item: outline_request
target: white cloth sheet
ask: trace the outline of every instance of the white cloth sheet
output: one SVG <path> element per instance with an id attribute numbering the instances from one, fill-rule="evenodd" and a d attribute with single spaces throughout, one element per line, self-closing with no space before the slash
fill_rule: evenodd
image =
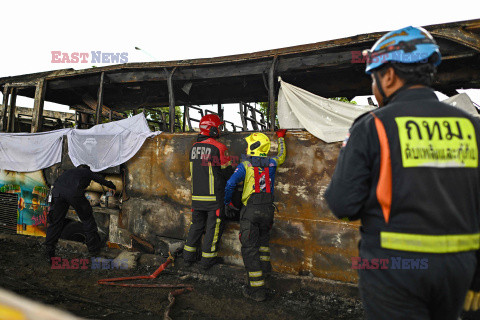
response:
<path id="1" fill-rule="evenodd" d="M 119 165 L 127 161 L 134 156 L 141 147 L 147 138 L 160 134 L 160 131 L 152 132 L 149 128 L 143 112 L 132 117 L 113 122 L 97 125 L 89 129 L 75 129 L 69 132 L 67 136 L 68 140 L 68 149 L 70 158 L 75 166 L 82 164 L 88 164 L 93 172 L 101 171 L 107 168 Z"/>
<path id="2" fill-rule="evenodd" d="M 313 94 L 305 90 L 280 80 L 281 84 L 278 99 L 278 116 L 280 127 L 287 129 L 293 129 L 304 128 L 318 138 L 328 143 L 334 142 L 343 141 L 347 135 L 349 129 L 355 119 L 362 114 L 375 108 L 376 107 L 358 105 L 327 99 Z"/>
<path id="3" fill-rule="evenodd" d="M 160 131 L 152 132 L 149 128 L 145 117 L 142 113 L 135 116 L 118 121 L 97 125 L 89 129 L 62 129 L 48 132 L 36 133 L 0 133 L 0 169 L 22 172 L 30 172 L 43 169 L 61 161 L 63 136 L 67 134 L 69 155 L 74 165 L 88 164 L 95 173 L 110 167 L 116 166 L 127 161 L 137 153 L 147 138 L 160 134 Z"/>
<path id="4" fill-rule="evenodd" d="M 305 129 L 318 138 L 328 143 L 342 141 L 344 140 L 353 122 L 358 116 L 375 108 L 374 106 L 364 106 L 351 104 L 327 99 L 313 94 L 305 90 L 280 80 L 281 84 L 278 99 L 278 117 L 281 128 L 288 129 Z M 442 101 L 463 110 L 479 118 L 478 111 L 466 93 L 462 93 L 451 97 Z"/>
<path id="5" fill-rule="evenodd" d="M 461 93 L 456 95 L 442 101 L 442 102 L 447 103 L 453 106 L 463 110 L 472 115 L 476 117 L 480 116 L 476 108 L 470 98 L 466 93 Z"/>
<path id="6" fill-rule="evenodd" d="M 55 131 L 36 133 L 0 133 L 0 169 L 21 172 L 30 172 L 39 170 L 50 166 L 61 161 L 63 136 L 73 129 L 61 129 Z"/>

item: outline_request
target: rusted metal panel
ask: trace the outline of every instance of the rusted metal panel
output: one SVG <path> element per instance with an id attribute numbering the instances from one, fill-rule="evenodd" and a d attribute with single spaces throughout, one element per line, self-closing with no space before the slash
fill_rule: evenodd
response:
<path id="1" fill-rule="evenodd" d="M 276 176 L 275 187 L 276 204 L 279 208 L 271 234 L 272 263 L 275 270 L 279 272 L 314 276 L 350 282 L 355 282 L 357 278 L 356 271 L 351 269 L 351 256 L 358 256 L 357 243 L 359 238 L 358 224 L 339 221 L 331 214 L 323 197 L 336 163 L 340 144 L 325 144 L 307 132 L 298 131 L 286 133 L 287 160 L 279 169 Z M 121 217 L 122 227 L 156 245 L 160 243 L 159 237 L 167 237 L 179 239 L 185 238 L 191 219 L 190 203 L 191 199 L 190 185 L 189 160 L 188 153 L 197 136 L 194 132 L 184 134 L 162 134 L 152 139 L 148 139 L 140 151 L 126 165 L 128 174 L 126 187 L 130 200 L 124 202 Z M 224 234 L 220 253 L 228 262 L 241 265 L 240 246 L 238 239 L 238 222 L 230 222 Z M 247 146 L 243 139 L 250 133 L 232 133 L 220 139 L 226 144 L 236 164 Z M 272 141 L 272 154 L 276 154 L 277 148 L 275 133 L 267 133 Z"/>

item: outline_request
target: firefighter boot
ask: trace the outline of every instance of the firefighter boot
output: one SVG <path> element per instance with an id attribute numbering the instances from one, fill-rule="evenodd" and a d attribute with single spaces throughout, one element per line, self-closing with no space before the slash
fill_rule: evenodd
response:
<path id="1" fill-rule="evenodd" d="M 244 297 L 245 297 L 258 302 L 261 302 L 266 300 L 266 292 L 265 288 L 263 288 L 252 290 L 254 289 L 247 287 L 249 286 L 245 286 L 243 289 L 243 293 Z"/>

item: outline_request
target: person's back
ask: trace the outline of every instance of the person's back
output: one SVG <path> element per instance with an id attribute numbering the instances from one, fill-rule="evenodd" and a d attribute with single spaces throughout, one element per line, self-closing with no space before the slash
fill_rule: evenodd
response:
<path id="1" fill-rule="evenodd" d="M 274 222 L 274 185 L 276 169 L 285 161 L 286 155 L 285 137 L 286 129 L 277 130 L 278 142 L 278 153 L 276 157 L 270 158 L 268 154 L 271 146 L 270 139 L 264 133 L 253 133 L 246 138 L 247 146 L 245 160 L 238 165 L 234 173 L 228 181 L 225 190 L 225 209 L 227 216 L 233 217 L 234 211 L 238 210 L 231 201 L 234 190 L 237 184 L 243 183 L 242 202 L 244 206 L 240 209 L 240 230 L 239 237 L 242 245 L 241 251 L 248 278 L 247 285 L 243 291 L 244 296 L 259 302 L 266 299 L 265 279 L 271 273 L 270 252 L 269 242 L 270 238 L 270 231 Z"/>
<path id="2" fill-rule="evenodd" d="M 480 126 L 477 119 L 458 109 L 440 102 L 430 86 L 441 59 L 440 51 L 433 38 L 422 28 L 408 27 L 388 33 L 378 40 L 368 54 L 366 73 L 372 77 L 372 91 L 379 104 L 379 108 L 356 119 L 340 152 L 336 168 L 325 194 L 329 207 L 338 218 L 349 220 L 362 219 L 359 264 L 351 266 L 359 270 L 359 286 L 367 319 L 458 319 L 468 289 L 480 291 L 480 272 L 476 259 L 480 252 L 480 201 L 478 197 L 480 182 L 478 154 L 480 138 Z M 385 261 L 381 268 L 370 267 L 376 261 Z M 474 299 L 480 302 L 480 292 Z"/>
<path id="3" fill-rule="evenodd" d="M 231 165 L 230 159 L 226 154 L 227 147 L 211 137 L 200 136 L 190 150 L 190 165 L 192 181 L 192 208 L 198 210 L 215 210 L 223 206 L 224 190 L 227 179 L 232 172 L 231 167 L 228 173 L 221 172 Z"/>
<path id="4" fill-rule="evenodd" d="M 60 189 L 64 192 L 73 195 L 83 196 L 85 190 L 93 179 L 92 172 L 87 168 L 78 167 L 66 171 L 55 181 L 54 185 L 54 189 Z"/>
<path id="5" fill-rule="evenodd" d="M 89 202 L 85 197 L 84 193 L 89 184 L 93 180 L 110 189 L 116 189 L 115 185 L 110 181 L 105 180 L 100 174 L 92 172 L 87 164 L 82 164 L 76 168 L 65 171 L 55 182 L 52 189 L 52 208 L 47 217 L 47 223 L 48 223 L 45 242 L 46 250 L 46 255 L 49 260 L 55 255 L 55 248 L 59 238 L 65 225 L 65 217 L 70 206 L 74 207 L 75 212 L 82 222 L 85 233 L 87 246 L 90 252 L 94 253 L 98 251 L 102 245 L 100 238 L 97 231 L 97 225 L 92 213 L 92 208 Z"/>
<path id="6" fill-rule="evenodd" d="M 426 87 L 401 91 L 391 103 L 372 112 L 376 116 L 368 115 L 358 121 L 357 126 L 369 126 L 369 134 L 375 134 L 375 118 L 379 119 L 385 129 L 387 145 L 382 146 L 379 139 L 372 139 L 370 148 L 381 151 L 374 158 L 380 167 L 381 152 L 391 152 L 391 171 L 390 175 L 380 173 L 382 179 L 370 193 L 363 209 L 362 221 L 364 225 L 364 232 L 375 234 L 382 230 L 412 234 L 468 234 L 478 232 L 480 200 L 478 196 L 480 189 L 480 179 L 478 163 L 478 147 L 480 128 L 478 120 L 459 109 L 438 101 L 434 91 Z M 380 203 L 390 207 L 387 211 L 378 214 L 377 192 L 386 192 L 385 187 L 380 182 L 391 180 L 391 203 Z M 388 215 L 388 223 L 385 227 L 385 215 Z M 337 203 L 343 201 L 338 198 Z"/>
<path id="7" fill-rule="evenodd" d="M 184 247 L 183 257 L 187 266 L 196 263 L 201 246 L 201 266 L 206 270 L 218 262 L 217 255 L 224 226 L 224 208 L 223 204 L 225 183 L 233 172 L 226 146 L 216 140 L 220 135 L 221 127 L 223 123 L 217 115 L 207 114 L 200 120 L 200 133 L 189 154 L 192 190 L 192 221 Z"/>

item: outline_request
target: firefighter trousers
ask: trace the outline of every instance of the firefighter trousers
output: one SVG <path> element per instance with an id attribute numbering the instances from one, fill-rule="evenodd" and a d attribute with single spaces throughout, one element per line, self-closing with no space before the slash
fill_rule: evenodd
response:
<path id="1" fill-rule="evenodd" d="M 273 204 L 247 204 L 247 206 L 243 207 L 240 214 L 240 232 L 241 250 L 242 256 L 247 273 L 248 281 L 248 287 L 250 291 L 265 290 L 265 276 L 271 273 L 270 254 L 269 239 L 270 241 L 270 231 L 273 224 L 274 212 Z"/>
<path id="2" fill-rule="evenodd" d="M 457 320 L 460 315 L 465 297 L 473 277 L 476 264 L 475 251 L 444 254 L 418 253 L 384 249 L 376 247 L 370 247 L 362 238 L 360 249 L 360 257 L 365 260 L 380 259 L 389 259 L 388 268 L 360 268 L 359 273 L 359 288 L 367 319 L 384 320 L 416 319 L 423 320 Z"/>
<path id="3" fill-rule="evenodd" d="M 92 212 L 92 208 L 88 200 L 83 196 L 70 196 L 61 194 L 53 197 L 53 208 L 49 213 L 47 217 L 48 226 L 47 227 L 45 245 L 48 252 L 54 252 L 56 245 L 61 235 L 65 222 L 65 217 L 71 204 L 82 223 L 86 238 L 86 242 L 89 252 L 95 252 L 100 248 L 101 244 L 100 238 L 97 229 L 97 225 Z"/>
<path id="4" fill-rule="evenodd" d="M 192 262 L 197 261 L 198 253 L 201 246 L 201 264 L 205 266 L 210 266 L 216 263 L 216 259 L 219 247 L 219 243 L 224 229 L 223 208 L 209 211 L 201 210 L 193 210 L 192 215 L 192 222 L 188 233 L 186 242 L 184 248 L 183 255 L 185 262 Z M 203 242 L 202 239 L 202 235 L 204 234 Z"/>

